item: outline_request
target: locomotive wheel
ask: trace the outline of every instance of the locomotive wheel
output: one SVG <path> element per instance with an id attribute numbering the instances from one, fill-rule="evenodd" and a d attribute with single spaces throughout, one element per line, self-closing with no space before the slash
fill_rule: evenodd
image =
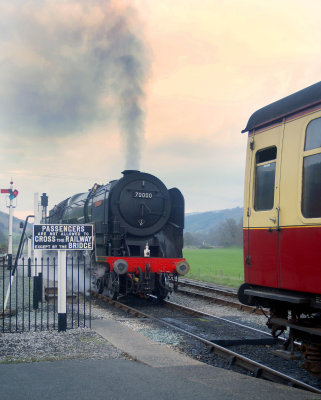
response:
<path id="1" fill-rule="evenodd" d="M 111 299 L 117 299 L 117 298 L 119 294 L 119 276 L 113 271 L 109 274 L 108 281 L 106 291 L 107 297 L 109 297 Z"/>
<path id="2" fill-rule="evenodd" d="M 161 301 L 165 299 L 170 291 L 168 275 L 165 273 L 161 273 L 163 274 L 158 275 L 158 280 L 156 277 L 155 294 L 159 301 Z"/>

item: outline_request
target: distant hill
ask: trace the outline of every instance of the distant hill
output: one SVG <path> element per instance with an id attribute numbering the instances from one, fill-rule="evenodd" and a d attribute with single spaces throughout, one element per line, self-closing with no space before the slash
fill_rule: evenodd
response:
<path id="1" fill-rule="evenodd" d="M 185 232 L 196 233 L 207 233 L 212 230 L 214 230 L 223 222 L 229 218 L 233 218 L 238 224 L 243 216 L 243 208 L 239 207 L 234 208 L 215 211 L 211 211 L 198 213 L 189 213 L 185 214 Z"/>

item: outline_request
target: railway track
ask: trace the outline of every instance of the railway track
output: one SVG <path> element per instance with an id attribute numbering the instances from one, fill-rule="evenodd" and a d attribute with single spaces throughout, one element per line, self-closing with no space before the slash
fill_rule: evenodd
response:
<path id="1" fill-rule="evenodd" d="M 186 278 L 180 278 L 179 281 L 179 286 L 183 286 L 203 290 L 208 290 L 217 294 L 219 294 L 237 299 L 237 292 L 235 289 L 216 285 L 214 284 L 194 280 Z"/>
<path id="2" fill-rule="evenodd" d="M 169 321 L 170 319 L 159 318 L 152 314 L 138 309 L 119 301 L 109 299 L 105 296 L 94 293 L 93 296 L 117 308 L 122 310 L 128 314 L 140 318 L 144 318 L 162 325 L 188 336 L 188 337 L 201 343 L 207 347 L 209 352 L 215 354 L 221 358 L 227 360 L 229 367 L 236 366 L 250 372 L 253 376 L 275 382 L 306 390 L 312 392 L 321 394 L 321 390 L 267 366 L 243 355 L 231 350 L 224 346 L 207 339 L 203 336 L 192 332 Z M 165 307 L 175 308 L 177 310 L 181 313 L 209 318 L 215 318 L 215 316 L 203 313 L 196 310 L 173 303 L 168 301 L 164 301 Z M 270 336 L 267 332 L 256 330 L 267 337 Z M 237 323 L 233 324 L 244 327 L 244 325 Z M 219 319 L 222 321 L 225 319 L 221 318 Z"/>
<path id="3" fill-rule="evenodd" d="M 217 287 L 213 285 L 207 284 L 203 282 L 199 282 L 186 279 L 180 279 L 178 287 L 176 292 L 187 296 L 191 296 L 196 298 L 200 298 L 215 304 L 227 306 L 243 311 L 257 314 L 262 315 L 263 313 L 261 308 L 258 308 L 241 304 L 237 298 L 237 293 L 231 289 L 221 287 Z"/>

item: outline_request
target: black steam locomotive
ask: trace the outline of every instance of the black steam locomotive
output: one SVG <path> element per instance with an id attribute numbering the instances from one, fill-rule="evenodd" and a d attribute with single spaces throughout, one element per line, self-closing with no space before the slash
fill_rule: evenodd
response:
<path id="1" fill-rule="evenodd" d="M 185 275 L 189 270 L 189 265 L 182 257 L 184 218 L 184 199 L 180 191 L 174 188 L 168 190 L 162 182 L 153 175 L 133 170 L 125 170 L 121 179 L 112 181 L 105 185 L 96 184 L 86 193 L 80 193 L 68 198 L 57 205 L 49 212 L 49 223 L 58 223 L 93 224 L 95 237 L 95 249 L 91 256 L 97 290 L 101 293 L 105 293 L 111 298 L 129 294 L 154 295 L 161 299 L 165 298 L 171 290 L 171 282 L 175 285 L 178 280 L 178 275 Z"/>

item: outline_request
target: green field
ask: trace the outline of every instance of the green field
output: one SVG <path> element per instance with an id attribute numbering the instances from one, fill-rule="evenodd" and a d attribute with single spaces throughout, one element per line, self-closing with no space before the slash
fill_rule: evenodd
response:
<path id="1" fill-rule="evenodd" d="M 184 249 L 183 254 L 190 265 L 190 272 L 186 277 L 188 278 L 211 282 L 223 285 L 237 287 L 244 281 L 243 262 L 243 249 L 240 247 L 233 247 L 231 248 L 205 249 Z"/>

